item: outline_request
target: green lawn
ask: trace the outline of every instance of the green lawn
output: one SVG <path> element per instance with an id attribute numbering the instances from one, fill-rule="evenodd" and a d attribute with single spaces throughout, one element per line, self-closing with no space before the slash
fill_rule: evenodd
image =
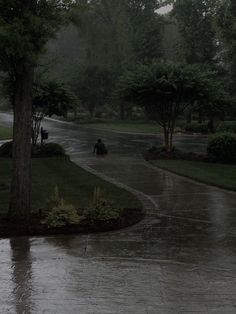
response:
<path id="1" fill-rule="evenodd" d="M 97 123 L 93 123 L 83 124 L 83 126 L 107 130 L 111 130 L 121 132 L 125 132 L 144 133 L 158 133 L 162 132 L 162 131 L 161 127 L 157 124 L 153 123 L 130 122 L 101 122 Z"/>
<path id="2" fill-rule="evenodd" d="M 11 139 L 12 137 L 12 129 L 6 127 L 0 126 L 0 140 L 4 140 Z"/>
<path id="3" fill-rule="evenodd" d="M 236 165 L 227 165 L 211 163 L 193 161 L 175 160 L 158 160 L 156 161 L 152 161 L 151 163 L 156 166 L 161 168 L 175 173 L 186 177 L 191 178 L 204 183 L 236 191 Z"/>
<path id="4" fill-rule="evenodd" d="M 38 209 L 43 207 L 46 201 L 53 193 L 56 185 L 58 186 L 60 195 L 68 202 L 79 208 L 87 206 L 93 197 L 94 187 L 100 187 L 106 198 L 114 201 L 118 206 L 134 208 L 142 207 L 141 203 L 135 196 L 128 192 L 108 183 L 93 175 L 85 171 L 65 158 L 39 158 L 32 160 L 32 173 L 33 191 L 32 195 L 33 203 L 33 209 Z M 10 184 L 10 167 L 11 161 L 10 159 L 0 158 L 0 212 L 6 212 L 8 207 L 9 195 L 8 189 Z"/>

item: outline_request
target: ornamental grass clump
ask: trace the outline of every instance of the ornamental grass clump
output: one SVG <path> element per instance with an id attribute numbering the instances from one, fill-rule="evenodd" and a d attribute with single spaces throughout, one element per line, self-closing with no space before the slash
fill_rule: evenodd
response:
<path id="1" fill-rule="evenodd" d="M 94 192 L 93 199 L 90 205 L 85 209 L 83 214 L 85 218 L 89 220 L 90 221 L 98 221 L 115 220 L 119 218 L 121 214 L 122 210 L 122 209 L 115 206 L 114 203 L 104 198 L 103 194 L 100 188 L 101 187 L 95 187 Z"/>
<path id="2" fill-rule="evenodd" d="M 81 217 L 79 216 L 78 212 L 73 205 L 65 203 L 64 199 L 59 196 L 59 192 L 57 187 L 56 186 L 53 196 L 47 202 L 46 207 L 43 212 L 43 218 L 42 223 L 47 225 L 50 227 L 60 227 L 77 224 L 81 221 Z"/>

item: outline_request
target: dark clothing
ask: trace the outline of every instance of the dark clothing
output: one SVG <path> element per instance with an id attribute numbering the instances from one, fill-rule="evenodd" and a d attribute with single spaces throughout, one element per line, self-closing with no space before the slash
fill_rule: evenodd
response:
<path id="1" fill-rule="evenodd" d="M 98 155 L 103 155 L 107 154 L 107 150 L 104 143 L 100 142 L 97 142 L 94 147 L 94 153 L 96 153 Z"/>

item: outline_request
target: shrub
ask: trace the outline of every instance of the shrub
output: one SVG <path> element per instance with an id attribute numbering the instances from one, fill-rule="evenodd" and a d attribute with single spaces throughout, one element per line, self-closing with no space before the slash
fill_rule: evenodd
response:
<path id="1" fill-rule="evenodd" d="M 232 162 L 236 160 L 236 138 L 233 134 L 227 133 L 223 133 L 221 134 L 217 134 L 211 137 L 210 138 L 208 142 L 207 151 L 208 158 L 210 161 L 227 163 L 228 162 Z"/>
<path id="2" fill-rule="evenodd" d="M 100 188 L 95 188 L 93 200 L 89 207 L 84 210 L 83 216 L 87 219 L 91 221 L 99 220 L 102 221 L 117 219 L 119 218 L 122 210 L 119 208 L 115 207 L 113 203 L 112 202 L 105 199 L 102 195 Z"/>
<path id="3" fill-rule="evenodd" d="M 61 156 L 65 156 L 65 152 L 63 148 L 63 147 L 58 144 L 54 143 L 47 143 L 47 144 L 32 146 L 32 157 L 46 157 Z"/>
<path id="4" fill-rule="evenodd" d="M 177 127 L 179 126 L 175 127 L 175 128 L 174 132 L 177 133 L 181 133 L 182 131 L 181 127 Z"/>
<path id="5" fill-rule="evenodd" d="M 46 143 L 48 144 L 38 145 L 32 146 L 31 149 L 32 157 L 48 157 L 61 156 L 65 156 L 65 152 L 63 148 L 63 147 L 58 144 L 54 143 Z M 3 144 L 0 148 L 0 157 L 12 157 L 12 146 L 13 142 L 11 141 L 12 142 L 7 142 Z"/>
<path id="6" fill-rule="evenodd" d="M 70 204 L 66 204 L 65 202 L 61 197 L 60 199 L 58 189 L 56 186 L 54 194 L 51 199 L 48 200 L 46 207 L 43 212 L 43 218 L 42 222 L 50 227 L 62 227 L 68 225 L 77 224 L 80 222 L 81 218 L 78 213 L 76 209 L 71 205 Z"/>
<path id="7" fill-rule="evenodd" d="M 216 130 L 216 131 L 220 133 L 227 132 L 232 133 L 236 133 L 236 122 L 224 122 L 220 124 L 219 125 Z"/>
<path id="8" fill-rule="evenodd" d="M 208 132 L 208 126 L 207 124 L 191 123 L 190 123 L 185 125 L 185 131 L 191 133 L 196 133 L 207 134 Z"/>
<path id="9" fill-rule="evenodd" d="M 12 146 L 13 142 L 11 141 L 9 142 L 7 142 L 0 146 L 0 157 L 11 157 L 12 155 Z"/>

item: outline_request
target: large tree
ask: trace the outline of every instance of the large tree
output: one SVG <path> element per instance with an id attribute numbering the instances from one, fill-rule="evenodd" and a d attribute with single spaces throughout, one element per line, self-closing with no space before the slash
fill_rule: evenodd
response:
<path id="1" fill-rule="evenodd" d="M 40 55 L 43 51 L 48 40 L 55 35 L 59 27 L 64 21 L 65 12 L 67 12 L 73 1 L 67 0 L 0 0 L 0 70 L 4 72 L 9 84 L 11 92 L 10 92 L 14 113 L 13 140 L 13 159 L 11 189 L 10 196 L 9 217 L 15 221 L 27 224 L 29 221 L 31 206 L 31 173 L 30 169 L 31 151 L 31 129 L 32 107 L 32 90 L 34 78 L 34 72 Z"/>
<path id="2" fill-rule="evenodd" d="M 187 109 L 192 107 L 197 102 L 205 99 L 213 104 L 216 99 L 219 103 L 221 99 L 221 95 L 216 92 L 219 85 L 214 83 L 214 73 L 210 71 L 204 71 L 202 67 L 195 65 L 189 65 L 169 63 L 154 63 L 148 64 L 139 64 L 134 69 L 127 71 L 121 79 L 118 93 L 124 100 L 135 102 L 145 108 L 147 114 L 150 119 L 156 121 L 163 129 L 165 149 L 169 152 L 173 149 L 173 134 L 177 118 Z"/>
<path id="3" fill-rule="evenodd" d="M 219 4 L 219 0 L 173 0 L 173 9 L 172 14 L 177 21 L 179 28 L 183 41 L 183 49 L 184 53 L 187 63 L 193 64 L 194 63 L 202 63 L 213 64 L 216 56 L 217 48 L 217 44 L 216 31 L 214 26 L 215 18 Z"/>
<path id="4" fill-rule="evenodd" d="M 91 91 L 90 87 L 92 79 L 86 73 L 90 72 L 91 68 L 98 69 L 102 72 L 106 72 L 108 67 L 114 74 L 107 85 L 107 80 L 102 79 L 99 83 L 101 87 L 112 95 L 117 83 L 117 80 L 123 71 L 132 64 L 146 60 L 152 60 L 162 57 L 162 39 L 164 18 L 157 14 L 156 10 L 167 1 L 152 0 L 77 0 L 81 7 L 78 14 L 78 29 L 80 40 L 81 51 L 78 60 L 79 65 L 77 68 L 78 72 L 81 77 L 77 82 L 77 86 L 82 85 L 79 89 L 83 91 L 87 79 L 88 83 L 87 88 L 90 88 L 89 106 L 91 107 L 91 100 L 94 104 L 98 103 L 95 91 Z M 120 116 L 124 119 L 124 108 L 123 103 L 120 103 Z"/>
<path id="5" fill-rule="evenodd" d="M 220 37 L 223 43 L 223 51 L 225 56 L 224 63 L 229 70 L 230 77 L 232 81 L 231 81 L 230 85 L 233 93 L 235 92 L 236 82 L 236 0 L 223 0 L 218 13 L 218 17 L 217 22 L 220 32 Z"/>

